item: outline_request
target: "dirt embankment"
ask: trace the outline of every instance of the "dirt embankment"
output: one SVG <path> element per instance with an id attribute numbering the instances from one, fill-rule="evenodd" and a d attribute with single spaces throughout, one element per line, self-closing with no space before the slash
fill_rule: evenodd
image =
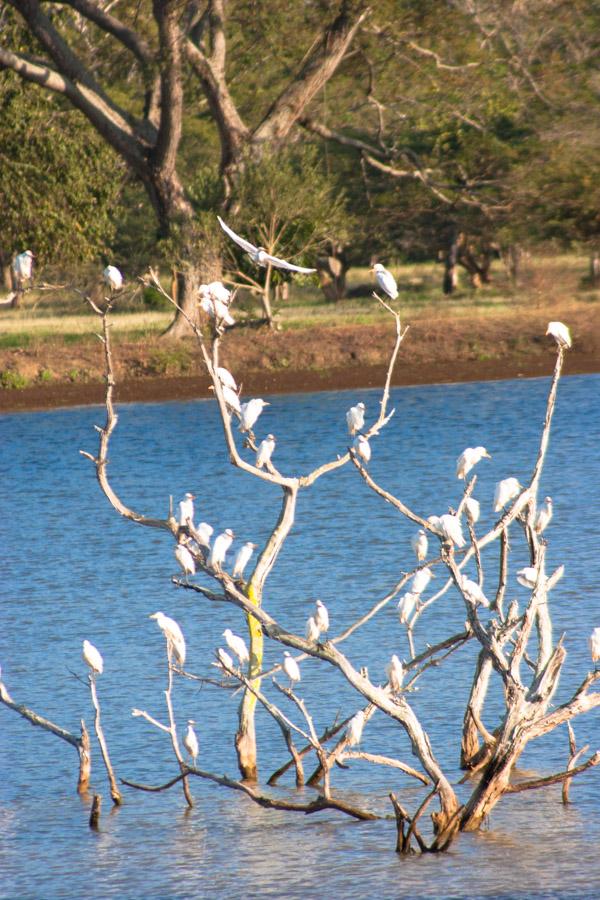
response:
<path id="1" fill-rule="evenodd" d="M 577 304 L 567 309 L 543 308 L 475 314 L 454 319 L 442 311 L 435 317 L 406 318 L 409 326 L 395 370 L 392 384 L 399 385 L 543 376 L 552 372 L 554 356 L 553 340 L 544 336 L 548 320 L 560 319 L 568 323 L 575 342 L 564 367 L 567 374 L 600 372 L 600 306 Z M 233 330 L 223 341 L 221 362 L 234 373 L 245 395 L 382 386 L 394 337 L 393 326 L 378 324 L 312 328 L 271 333 L 265 330 Z M 102 379 L 102 352 L 99 343 L 47 343 L 0 351 L 0 371 L 19 373 L 33 385 L 19 389 L 0 389 L 0 410 L 7 412 L 103 402 L 104 390 Z M 173 343 L 155 339 L 142 343 L 116 342 L 114 350 L 118 402 L 180 400 L 208 396 L 209 383 L 194 340 Z"/>

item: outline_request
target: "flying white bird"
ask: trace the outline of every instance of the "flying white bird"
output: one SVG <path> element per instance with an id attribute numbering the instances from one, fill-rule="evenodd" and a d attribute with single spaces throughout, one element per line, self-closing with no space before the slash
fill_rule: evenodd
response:
<path id="1" fill-rule="evenodd" d="M 233 658 L 222 648 L 217 648 L 217 656 L 220 664 L 226 668 L 230 670 L 234 668 Z"/>
<path id="2" fill-rule="evenodd" d="M 277 257 L 270 255 L 264 248 L 255 246 L 247 240 L 238 235 L 217 215 L 220 226 L 231 239 L 247 253 L 253 262 L 260 266 L 265 267 L 269 265 L 291 271 L 308 274 L 316 272 L 316 269 L 297 266 Z"/>
<path id="3" fill-rule="evenodd" d="M 243 577 L 243 572 L 257 546 L 257 544 L 250 542 L 246 542 L 240 549 L 235 560 L 232 575 L 234 579 Z"/>
<path id="4" fill-rule="evenodd" d="M 413 577 L 409 593 L 419 595 L 427 588 L 431 579 L 435 577 L 434 574 L 430 568 L 424 568 L 417 571 Z"/>
<path id="5" fill-rule="evenodd" d="M 226 368 L 220 366 L 216 368 L 216 373 L 219 380 L 222 386 L 226 386 L 230 388 L 233 392 L 237 392 L 238 388 L 235 380 L 233 376 Z"/>
<path id="6" fill-rule="evenodd" d="M 474 498 L 470 496 L 464 500 L 464 507 L 467 519 L 471 524 L 475 524 L 479 520 L 480 514 L 480 503 Z"/>
<path id="7" fill-rule="evenodd" d="M 475 604 L 479 604 L 485 607 L 489 607 L 490 605 L 489 601 L 483 591 L 477 583 L 471 580 L 464 574 L 460 579 L 460 584 L 462 591 L 466 598 Z"/>
<path id="8" fill-rule="evenodd" d="M 199 752 L 199 745 L 197 736 L 193 728 L 194 720 L 188 720 L 188 728 L 183 740 L 183 745 L 192 759 L 194 766 Z"/>
<path id="9" fill-rule="evenodd" d="M 269 434 L 260 444 L 257 451 L 255 466 L 260 469 L 270 461 L 275 448 L 276 440 L 272 434 Z"/>
<path id="10" fill-rule="evenodd" d="M 174 549 L 175 556 L 187 580 L 187 576 L 195 574 L 196 570 L 195 561 L 189 549 L 183 543 L 177 543 Z"/>
<path id="11" fill-rule="evenodd" d="M 349 722 L 346 731 L 346 737 L 348 746 L 354 746 L 359 744 L 361 740 L 365 721 L 365 715 L 363 710 L 359 710 L 352 718 Z"/>
<path id="12" fill-rule="evenodd" d="M 219 571 L 222 569 L 226 554 L 235 536 L 232 530 L 229 527 L 214 540 L 212 550 L 209 559 L 209 565 L 213 568 Z"/>
<path id="13" fill-rule="evenodd" d="M 315 642 L 319 641 L 320 634 L 320 630 L 313 615 L 307 620 L 305 633 L 307 640 Z"/>
<path id="14" fill-rule="evenodd" d="M 184 495 L 184 499 L 179 502 L 179 525 L 184 526 L 189 524 L 189 521 L 193 523 L 194 513 L 194 503 L 195 495 L 189 492 Z"/>
<path id="15" fill-rule="evenodd" d="M 417 533 L 411 540 L 411 546 L 419 562 L 423 561 L 426 557 L 428 549 L 428 540 L 426 532 L 424 529 L 420 529 Z"/>
<path id="16" fill-rule="evenodd" d="M 210 540 L 214 530 L 208 523 L 202 522 L 194 529 L 196 539 L 200 546 L 207 548 L 210 548 Z"/>
<path id="17" fill-rule="evenodd" d="M 541 507 L 537 513 L 534 525 L 534 529 L 539 535 L 543 532 L 549 524 L 552 518 L 553 512 L 553 502 L 551 497 L 547 496 L 544 500 L 544 506 Z"/>
<path id="18" fill-rule="evenodd" d="M 94 674 L 102 674 L 103 670 L 103 659 L 97 648 L 87 640 L 83 640 L 82 658 Z"/>
<path id="19" fill-rule="evenodd" d="M 509 477 L 497 483 L 494 498 L 494 511 L 499 512 L 511 500 L 519 494 L 521 486 L 517 479 L 513 477 Z"/>
<path id="20" fill-rule="evenodd" d="M 283 668 L 289 679 L 290 683 L 290 690 L 293 686 L 293 685 L 301 680 L 301 676 L 298 664 L 294 658 L 290 655 L 289 651 L 284 651 L 284 655 Z"/>
<path id="21" fill-rule="evenodd" d="M 123 278 L 122 274 L 118 268 L 112 265 L 108 265 L 103 269 L 102 276 L 105 283 L 110 289 L 112 291 L 120 290 L 123 285 Z"/>
<path id="22" fill-rule="evenodd" d="M 326 632 L 329 627 L 329 614 L 326 606 L 320 599 L 316 599 L 316 610 L 314 615 L 315 621 L 320 632 Z"/>
<path id="23" fill-rule="evenodd" d="M 152 619 L 156 620 L 167 641 L 167 650 L 170 656 L 170 650 L 173 651 L 176 661 L 180 666 L 184 665 L 186 657 L 186 647 L 184 637 L 180 627 L 176 621 L 159 611 L 149 616 Z"/>
<path id="24" fill-rule="evenodd" d="M 445 538 L 460 548 L 465 545 L 465 539 L 463 535 L 462 528 L 458 516 L 450 514 L 445 514 L 440 517 L 440 528 Z"/>
<path id="25" fill-rule="evenodd" d="M 346 413 L 346 418 L 349 434 L 353 436 L 358 432 L 361 431 L 364 426 L 365 403 L 361 401 L 355 406 L 350 408 Z"/>
<path id="26" fill-rule="evenodd" d="M 569 329 L 563 322 L 553 321 L 548 324 L 546 335 L 551 335 L 555 340 L 558 346 L 569 348 L 572 346 L 572 341 Z"/>
<path id="27" fill-rule="evenodd" d="M 589 639 L 589 647 L 592 659 L 595 664 L 600 660 L 600 627 L 595 627 L 592 632 Z"/>
<path id="28" fill-rule="evenodd" d="M 398 296 L 398 291 L 396 281 L 391 273 L 380 263 L 376 263 L 372 268 L 375 274 L 376 279 L 379 286 L 391 299 L 396 299 Z"/>
<path id="29" fill-rule="evenodd" d="M 367 439 L 363 434 L 359 434 L 354 442 L 354 449 L 357 455 L 362 459 L 365 464 L 368 464 L 371 458 L 371 448 Z"/>
<path id="30" fill-rule="evenodd" d="M 531 565 L 523 568 L 517 572 L 517 579 L 520 584 L 531 589 L 535 588 L 538 576 L 537 569 Z"/>
<path id="31" fill-rule="evenodd" d="M 404 676 L 404 668 L 402 663 L 396 654 L 393 654 L 390 661 L 386 667 L 386 672 L 392 693 L 396 694 L 400 692 L 402 687 Z"/>
<path id="32" fill-rule="evenodd" d="M 249 661 L 249 653 L 245 641 L 240 636 L 233 634 L 229 628 L 223 632 L 227 645 L 238 658 L 241 665 Z"/>
<path id="33" fill-rule="evenodd" d="M 29 281 L 32 277 L 32 271 L 34 255 L 31 250 L 27 250 L 15 256 L 12 267 L 19 289 L 23 286 L 24 282 Z"/>
<path id="34" fill-rule="evenodd" d="M 488 452 L 485 447 L 481 446 L 475 447 L 467 447 L 460 455 L 457 460 L 456 467 L 456 477 L 460 479 L 464 479 L 470 470 L 483 458 L 491 459 L 491 456 Z"/>
<path id="35" fill-rule="evenodd" d="M 398 603 L 399 620 L 401 624 L 407 624 L 410 617 L 415 609 L 419 596 L 417 593 L 411 592 L 406 592 L 400 599 Z"/>
<path id="36" fill-rule="evenodd" d="M 259 398 L 254 398 L 241 405 L 241 420 L 239 428 L 241 432 L 246 432 L 252 429 L 258 418 L 262 412 L 265 406 L 271 405 L 270 403 Z"/>

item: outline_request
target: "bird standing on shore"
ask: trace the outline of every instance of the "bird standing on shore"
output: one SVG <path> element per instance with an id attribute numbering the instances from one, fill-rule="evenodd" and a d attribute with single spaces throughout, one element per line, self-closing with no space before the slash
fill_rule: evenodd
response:
<path id="1" fill-rule="evenodd" d="M 398 297 L 398 292 L 396 280 L 391 273 L 380 263 L 376 263 L 372 268 L 377 282 L 380 288 L 393 300 Z"/>
<path id="2" fill-rule="evenodd" d="M 264 248 L 255 246 L 247 240 L 238 235 L 217 215 L 220 226 L 231 239 L 246 252 L 252 261 L 258 265 L 264 267 L 269 265 L 290 271 L 307 274 L 316 272 L 316 269 L 303 267 L 295 265 L 283 259 L 274 256 L 268 253 Z"/>

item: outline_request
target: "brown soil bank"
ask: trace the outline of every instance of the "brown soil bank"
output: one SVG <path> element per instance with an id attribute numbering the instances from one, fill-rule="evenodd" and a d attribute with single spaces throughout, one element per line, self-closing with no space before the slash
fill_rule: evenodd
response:
<path id="1" fill-rule="evenodd" d="M 558 318 L 568 323 L 575 343 L 566 361 L 565 374 L 600 372 L 600 306 L 579 303 L 569 307 L 504 310 L 500 313 L 470 314 L 455 319 L 443 316 L 422 316 L 409 323 L 392 382 L 401 385 L 543 376 L 551 373 L 554 360 L 554 342 L 544 334 L 549 320 Z M 232 370 L 246 395 L 381 386 L 395 333 L 388 324 L 346 325 L 335 327 L 317 327 L 272 333 L 265 330 L 233 329 L 222 343 L 222 363 Z M 0 410 L 7 412 L 103 402 L 101 347 L 91 342 L 69 346 L 45 342 L 36 347 L 6 349 L 0 352 L 0 370 L 20 373 L 32 381 L 41 372 L 52 372 L 52 379 L 21 389 L 1 389 Z M 194 340 L 174 343 L 153 339 L 144 343 L 119 342 L 114 348 L 118 402 L 181 400 L 208 396 L 209 381 L 202 367 Z"/>

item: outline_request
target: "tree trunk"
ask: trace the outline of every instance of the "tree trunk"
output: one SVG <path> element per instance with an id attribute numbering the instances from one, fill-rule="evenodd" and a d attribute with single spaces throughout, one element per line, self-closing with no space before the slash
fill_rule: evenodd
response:
<path id="1" fill-rule="evenodd" d="M 470 770 L 476 764 L 480 748 L 479 741 L 479 729 L 477 723 L 481 716 L 492 669 L 492 661 L 486 650 L 482 650 L 479 655 L 468 705 L 465 712 L 461 745 L 461 757 L 460 764 L 462 769 Z"/>
<path id="2" fill-rule="evenodd" d="M 597 251 L 592 254 L 590 261 L 590 282 L 591 286 L 596 287 L 600 284 L 600 255 Z"/>
<path id="3" fill-rule="evenodd" d="M 444 258 L 444 264 L 443 293 L 448 296 L 452 294 L 458 285 L 458 277 L 457 266 L 459 247 L 459 242 L 462 236 L 459 234 L 454 234 L 450 247 Z"/>
<path id="4" fill-rule="evenodd" d="M 332 244 L 331 253 L 326 257 L 319 258 L 316 263 L 317 271 L 322 291 L 327 300 L 334 302 L 344 298 L 346 294 L 346 274 L 349 268 L 348 261 L 341 246 Z"/>

